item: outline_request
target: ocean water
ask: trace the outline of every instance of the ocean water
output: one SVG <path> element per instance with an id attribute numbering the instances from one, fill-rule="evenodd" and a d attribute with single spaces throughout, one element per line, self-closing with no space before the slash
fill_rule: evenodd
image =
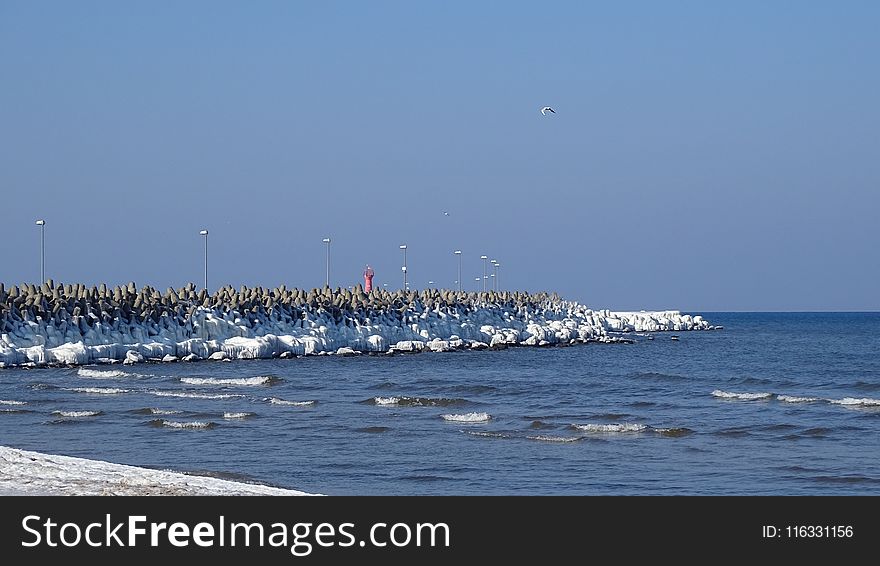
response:
<path id="1" fill-rule="evenodd" d="M 671 334 L 631 335 L 637 342 L 627 345 L 592 344 L 561 348 L 513 348 L 502 351 L 347 357 L 307 357 L 294 359 L 0 370 L 0 444 L 25 449 L 250 481 L 326 494 L 778 494 L 880 494 L 880 313 L 699 313 L 725 330 Z"/>

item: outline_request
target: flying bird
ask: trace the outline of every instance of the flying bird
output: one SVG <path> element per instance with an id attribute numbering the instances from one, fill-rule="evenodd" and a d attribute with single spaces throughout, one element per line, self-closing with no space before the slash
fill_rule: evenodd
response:
<path id="1" fill-rule="evenodd" d="M 546 116 L 546 114 L 549 110 L 550 113 L 557 113 L 551 107 L 547 106 L 544 107 L 540 109 L 541 113 Z"/>
<path id="2" fill-rule="evenodd" d="M 449 216 L 449 212 L 448 211 L 444 211 L 443 213 L 445 216 Z"/>

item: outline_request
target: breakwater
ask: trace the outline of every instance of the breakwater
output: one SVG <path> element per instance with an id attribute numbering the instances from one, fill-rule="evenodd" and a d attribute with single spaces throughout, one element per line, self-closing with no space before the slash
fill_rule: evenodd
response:
<path id="1" fill-rule="evenodd" d="M 630 312 L 595 310 L 576 302 L 564 300 L 554 293 L 494 292 L 469 293 L 437 289 L 397 291 L 328 288 L 307 290 L 301 289 L 224 286 L 211 294 L 191 283 L 178 289 L 168 288 L 164 293 L 152 287 L 62 284 L 50 280 L 41 285 L 0 286 L 0 366 L 93 363 L 289 357 L 298 355 L 433 351 L 627 341 L 608 333 L 703 330 L 715 328 L 702 318 L 674 311 Z"/>

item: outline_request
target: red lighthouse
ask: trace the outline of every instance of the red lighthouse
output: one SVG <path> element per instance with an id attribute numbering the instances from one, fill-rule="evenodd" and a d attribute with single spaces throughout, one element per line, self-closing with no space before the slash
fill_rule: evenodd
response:
<path id="1" fill-rule="evenodd" d="M 374 271 L 368 264 L 363 274 L 364 276 L 364 283 L 365 281 L 364 289 L 366 293 L 371 292 L 372 288 L 372 280 L 374 276 Z"/>

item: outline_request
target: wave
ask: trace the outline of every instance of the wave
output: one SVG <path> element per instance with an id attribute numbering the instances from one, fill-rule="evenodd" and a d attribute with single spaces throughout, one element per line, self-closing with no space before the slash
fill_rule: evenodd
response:
<path id="1" fill-rule="evenodd" d="M 675 438 L 680 437 L 686 436 L 694 433 L 694 430 L 684 427 L 675 427 L 671 428 L 654 428 L 652 431 L 662 436 L 671 437 Z"/>
<path id="2" fill-rule="evenodd" d="M 101 415 L 103 413 L 100 411 L 67 411 L 57 410 L 52 412 L 53 415 L 58 415 L 64 417 L 76 418 L 79 417 L 88 417 Z"/>
<path id="3" fill-rule="evenodd" d="M 802 432 L 803 435 L 811 436 L 819 438 L 823 438 L 832 433 L 832 429 L 824 427 L 816 427 L 807 429 Z"/>
<path id="4" fill-rule="evenodd" d="M 641 432 L 649 429 L 646 425 L 635 423 L 601 424 L 591 424 L 593 423 L 583 425 L 573 424 L 573 428 L 581 431 L 595 433 L 620 433 Z"/>
<path id="5" fill-rule="evenodd" d="M 463 393 L 478 394 L 491 393 L 499 390 L 497 387 L 488 385 L 456 385 L 449 388 L 450 391 Z"/>
<path id="6" fill-rule="evenodd" d="M 479 437 L 492 438 L 502 438 L 507 439 L 512 437 L 508 434 L 496 432 L 484 431 L 461 431 L 470 435 Z"/>
<path id="7" fill-rule="evenodd" d="M 716 397 L 725 399 L 748 400 L 759 400 L 768 399 L 773 396 L 773 394 L 764 392 L 758 393 L 744 393 L 728 392 L 720 390 L 714 390 L 711 394 Z"/>
<path id="8" fill-rule="evenodd" d="M 480 423 L 489 421 L 491 418 L 489 414 L 484 412 L 470 412 L 472 413 L 460 414 L 444 414 L 440 416 L 444 421 L 463 423 Z"/>
<path id="9" fill-rule="evenodd" d="M 833 404 L 837 404 L 846 406 L 861 407 L 880 407 L 880 400 L 871 398 L 855 398 L 848 397 L 838 400 L 828 399 L 828 401 Z"/>
<path id="10" fill-rule="evenodd" d="M 312 400 L 306 401 L 293 401 L 285 400 L 278 398 L 273 397 L 269 398 L 264 399 L 272 404 L 276 405 L 293 406 L 310 406 L 316 404 L 316 401 Z"/>
<path id="11" fill-rule="evenodd" d="M 52 390 L 59 389 L 59 387 L 55 385 L 48 384 L 42 383 L 35 383 L 28 386 L 31 390 Z"/>
<path id="12" fill-rule="evenodd" d="M 268 376 L 257 376 L 246 378 L 204 378 L 184 377 L 179 380 L 183 383 L 194 385 L 230 385 L 255 386 L 268 384 L 280 381 L 279 378 Z"/>
<path id="13" fill-rule="evenodd" d="M 819 483 L 832 484 L 876 484 L 880 483 L 880 478 L 856 475 L 850 476 L 817 476 L 810 478 L 811 480 Z"/>
<path id="14" fill-rule="evenodd" d="M 390 431 L 391 429 L 390 427 L 382 426 L 371 426 L 365 427 L 355 429 L 356 432 L 369 433 L 382 433 Z"/>
<path id="15" fill-rule="evenodd" d="M 157 408 L 143 408 L 132 411 L 137 414 L 154 415 L 167 415 L 180 414 L 184 411 L 178 410 L 173 410 Z"/>
<path id="16" fill-rule="evenodd" d="M 728 381 L 740 383 L 738 384 L 742 385 L 762 385 L 773 384 L 775 381 L 765 378 L 749 376 L 744 378 L 732 378 Z"/>
<path id="17" fill-rule="evenodd" d="M 117 388 L 111 388 L 89 387 L 81 387 L 77 388 L 70 388 L 66 390 L 71 391 L 92 394 L 110 395 L 127 393 L 131 391 L 127 389 Z"/>
<path id="18" fill-rule="evenodd" d="M 600 414 L 594 415 L 595 418 L 606 420 L 617 420 L 628 417 L 631 417 L 632 415 L 625 413 L 604 413 Z"/>
<path id="19" fill-rule="evenodd" d="M 409 406 L 413 407 L 432 406 L 446 407 L 453 406 L 469 405 L 472 403 L 466 399 L 456 398 L 437 398 L 415 397 L 401 396 L 399 397 L 373 397 L 362 402 L 366 404 L 371 404 L 379 406 Z"/>
<path id="20" fill-rule="evenodd" d="M 24 414 L 33 412 L 33 411 L 26 409 L 4 408 L 0 408 L 0 414 Z"/>
<path id="21" fill-rule="evenodd" d="M 730 428 L 719 430 L 714 433 L 715 435 L 719 436 L 735 438 L 739 438 L 751 436 L 753 434 L 749 431 L 749 427 L 733 427 Z"/>
<path id="22" fill-rule="evenodd" d="M 224 412 L 223 417 L 225 419 L 244 419 L 249 418 L 255 416 L 255 413 L 249 412 Z"/>
<path id="23" fill-rule="evenodd" d="M 120 378 L 128 376 L 135 376 L 138 374 L 132 374 L 119 370 L 99 370 L 87 368 L 79 368 L 77 371 L 77 375 L 81 377 L 99 379 L 111 379 Z"/>
<path id="24" fill-rule="evenodd" d="M 533 436 L 526 436 L 527 439 L 531 440 L 547 442 L 563 443 L 576 442 L 581 441 L 583 437 L 569 437 L 563 436 L 541 435 L 537 435 Z"/>
<path id="25" fill-rule="evenodd" d="M 806 403 L 822 401 L 824 400 L 820 398 L 810 397 L 803 397 L 784 395 L 777 395 L 776 399 L 781 402 L 792 403 Z"/>
<path id="26" fill-rule="evenodd" d="M 688 380 L 688 378 L 684 376 L 673 374 L 667 374 L 655 372 L 640 372 L 636 373 L 630 374 L 629 378 L 642 379 L 647 379 L 659 381 L 681 381 Z"/>
<path id="27" fill-rule="evenodd" d="M 529 428 L 534 430 L 549 429 L 555 428 L 553 424 L 546 423 L 540 420 L 533 420 L 529 426 Z"/>
<path id="28" fill-rule="evenodd" d="M 171 421 L 163 419 L 157 419 L 149 422 L 152 426 L 163 427 L 178 429 L 210 429 L 216 426 L 213 422 L 203 421 L 191 421 L 187 422 L 175 421 Z"/>
<path id="29" fill-rule="evenodd" d="M 235 398 L 241 398 L 245 396 L 241 394 L 215 394 L 192 392 L 157 391 L 151 391 L 152 394 L 157 396 L 164 397 L 189 398 L 198 399 L 215 400 Z"/>
<path id="30" fill-rule="evenodd" d="M 24 401 L 8 400 L 0 400 L 0 405 L 9 405 L 16 406 L 25 405 L 28 403 Z"/>
<path id="31" fill-rule="evenodd" d="M 880 384 L 876 383 L 865 382 L 860 380 L 854 383 L 852 387 L 859 390 L 870 391 L 876 391 L 880 390 Z"/>

